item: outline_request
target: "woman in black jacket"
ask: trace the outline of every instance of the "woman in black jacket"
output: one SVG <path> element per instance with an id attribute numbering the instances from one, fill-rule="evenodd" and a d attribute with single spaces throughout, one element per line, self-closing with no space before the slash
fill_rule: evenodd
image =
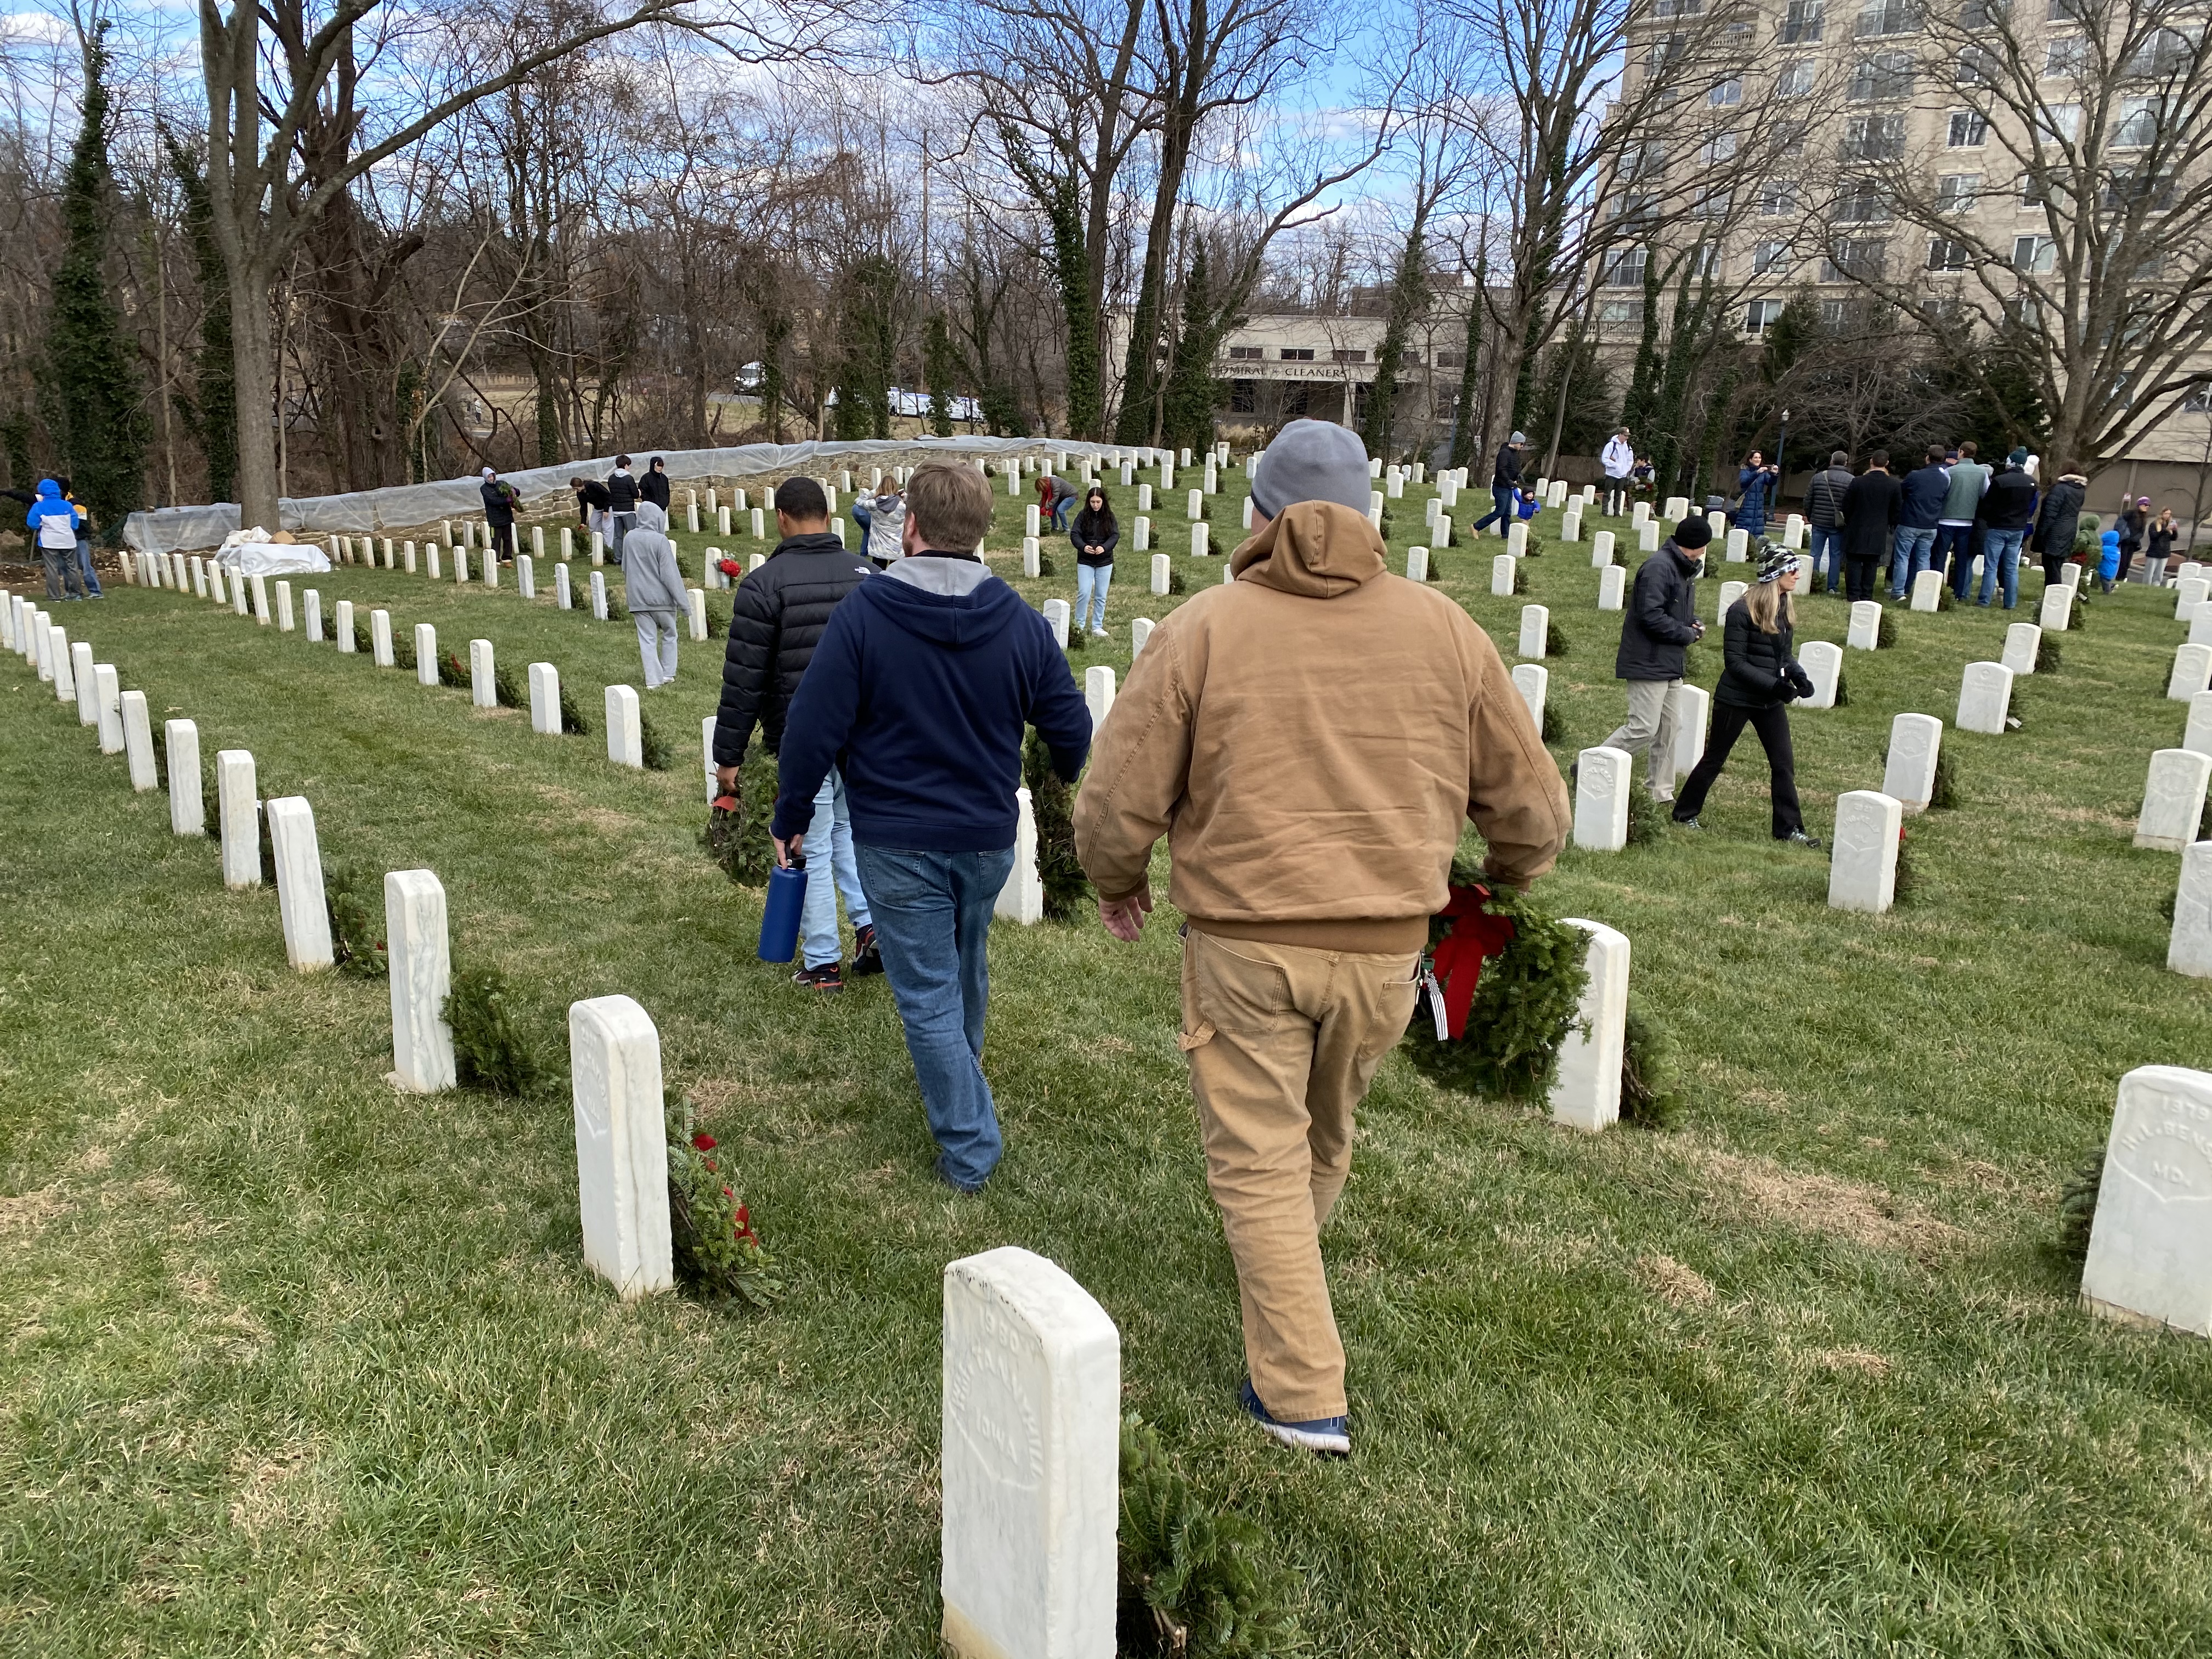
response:
<path id="1" fill-rule="evenodd" d="M 1714 695 L 1711 728 L 1703 753 L 1673 808 L 1673 821 L 1686 828 L 1698 829 L 1698 814 L 1747 723 L 1755 729 L 1768 759 L 1771 780 L 1772 837 L 1815 849 L 1820 843 L 1805 833 L 1794 781 L 1794 759 L 1785 704 L 1814 690 L 1809 677 L 1792 655 L 1795 616 L 1791 593 L 1798 582 L 1796 555 L 1785 548 L 1761 543 L 1757 583 L 1729 608 L 1725 618 L 1724 667 Z"/>
<path id="2" fill-rule="evenodd" d="M 665 470 L 664 458 L 657 456 L 652 459 L 647 473 L 638 484 L 639 498 L 659 507 L 665 514 L 669 512 L 672 495 L 671 482 Z"/>
<path id="3" fill-rule="evenodd" d="M 2069 464 L 2044 498 L 2030 548 L 2040 556 L 2047 583 L 2059 581 L 2061 567 L 2071 557 L 2086 493 L 2087 480 L 2076 464 Z"/>
<path id="4" fill-rule="evenodd" d="M 1119 535 L 1117 521 L 1102 488 L 1091 486 L 1069 532 L 1078 561 L 1078 604 L 1072 626 L 1079 633 L 1087 628 L 1095 637 L 1106 638 L 1104 625 L 1107 595 L 1113 573 L 1114 555 Z M 1091 617 L 1095 593 L 1095 620 L 1085 620 Z"/>

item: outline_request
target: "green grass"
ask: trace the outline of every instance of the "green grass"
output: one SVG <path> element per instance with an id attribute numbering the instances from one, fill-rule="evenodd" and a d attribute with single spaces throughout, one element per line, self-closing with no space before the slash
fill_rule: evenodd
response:
<path id="1" fill-rule="evenodd" d="M 0 785 L 13 835 L 0 946 L 1 1647 L 35 1654 L 935 1652 L 939 1272 L 952 1257 L 1013 1242 L 1062 1262 L 1121 1324 L 1126 1392 L 1209 1501 L 1251 1516 L 1297 1572 L 1312 1645 L 1327 1655 L 2168 1654 L 2212 1642 L 2212 1346 L 2087 1322 L 2050 1249 L 2061 1184 L 2104 1133 L 2118 1077 L 2143 1062 L 2203 1063 L 2209 990 L 2161 969 L 2175 859 L 2129 847 L 2149 750 L 2178 741 L 2184 711 L 2161 696 L 2177 627 L 2166 593 L 2098 598 L 2057 678 L 2027 682 L 2024 731 L 1954 744 L 1962 805 L 1912 823 L 1920 898 L 1880 920 L 1827 912 L 1824 861 L 1771 844 L 1756 746 L 1739 755 L 1695 835 L 1613 857 L 1568 853 L 1540 896 L 1630 934 L 1640 1000 L 1668 1025 L 1687 1073 L 1684 1129 L 1578 1137 L 1526 1112 L 1439 1091 L 1394 1056 L 1367 1103 L 1352 1184 L 1326 1238 L 1360 1441 L 1350 1464 L 1324 1467 L 1262 1442 L 1233 1409 L 1242 1362 L 1232 1272 L 1206 1193 L 1176 1033 L 1174 917 L 1121 948 L 1093 924 L 997 931 L 990 1054 L 1009 1155 L 981 1199 L 943 1192 L 883 981 L 824 1001 L 752 959 L 759 896 L 729 885 L 696 843 L 707 809 L 691 741 L 713 704 L 721 642 L 686 646 L 678 685 L 647 699 L 680 757 L 665 775 L 611 768 L 600 738 L 537 738 L 527 720 L 173 594 L 118 589 L 64 616 L 163 714 L 196 718 L 203 751 L 251 748 L 265 794 L 306 793 L 330 862 L 438 871 L 450 896 L 456 961 L 507 971 L 557 1066 L 568 1001 L 619 990 L 643 1003 L 793 1289 L 766 1316 L 616 1299 L 582 1268 L 567 1099 L 396 1096 L 383 984 L 286 970 L 273 891 L 224 892 L 212 843 L 171 838 L 165 813 L 13 658 L 0 659 Z M 1808 818 L 1825 836 L 1838 792 L 1876 786 L 1891 714 L 1954 712 L 1960 671 L 2027 610 L 1900 616 L 1897 650 L 1850 655 L 1851 707 L 1794 719 Z M 436 625 L 446 650 L 487 636 L 509 665 L 552 659 L 591 712 L 607 682 L 640 679 L 633 633 L 500 592 L 346 568 L 302 585 Z M 1574 636 L 1550 682 L 1571 750 L 1601 739 L 1622 711 L 1595 572 L 1544 514 L 1530 591 Z M 1511 651 L 1521 601 L 1487 595 L 1489 544 L 1441 550 L 1445 588 Z M 1131 556 L 1112 595 L 1112 640 L 1079 659 L 1126 667 L 1129 619 L 1164 613 Z M 993 550 L 1014 571 L 1022 507 L 1000 484 Z M 1800 638 L 1844 638 L 1844 605 L 1805 603 Z M 1234 542 L 1239 471 L 1216 507 L 1217 546 Z M 1407 491 L 1393 550 L 1418 539 L 1424 491 Z M 1074 597 L 1073 559 L 1024 595 Z M 1181 560 L 1193 593 L 1218 580 L 1219 562 Z M 1170 548 L 1186 524 L 1175 498 L 1154 519 Z"/>

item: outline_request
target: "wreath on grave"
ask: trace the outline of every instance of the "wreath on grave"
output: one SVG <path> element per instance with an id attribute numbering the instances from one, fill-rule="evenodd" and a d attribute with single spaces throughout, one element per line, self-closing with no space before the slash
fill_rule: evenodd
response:
<path id="1" fill-rule="evenodd" d="M 1841 708 L 1848 706 L 1850 702 L 1850 695 L 1846 673 L 1842 665 L 1838 666 L 1834 694 L 1832 707 Z"/>
<path id="2" fill-rule="evenodd" d="M 1133 1413 L 1123 1420 L 1121 1440 L 1116 1651 L 1131 1656 L 1217 1656 L 1220 1659 L 1266 1659 L 1297 1651 L 1302 1644 L 1293 1610 L 1295 1583 L 1291 1573 L 1269 1557 L 1263 1534 L 1244 1516 L 1211 1510 L 1172 1467 L 1154 1429 Z"/>
<path id="3" fill-rule="evenodd" d="M 1630 996 L 1625 1018 L 1620 1118 L 1626 1123 L 1655 1129 L 1668 1129 L 1676 1126 L 1686 1107 L 1679 1057 L 1670 1036 L 1638 996 Z"/>
<path id="4" fill-rule="evenodd" d="M 495 702 L 498 707 L 520 708 L 525 705 L 520 688 L 507 664 L 495 659 L 494 677 Z"/>
<path id="5" fill-rule="evenodd" d="M 1170 595 L 1182 595 L 1188 591 L 1182 571 L 1171 563 L 1170 574 L 1168 592 Z"/>
<path id="6" fill-rule="evenodd" d="M 1540 741 L 1548 745 L 1565 741 L 1563 724 L 1547 697 L 1544 707 L 1540 732 Z"/>
<path id="7" fill-rule="evenodd" d="M 471 677 L 455 653 L 449 651 L 442 654 L 439 665 L 440 684 L 450 688 L 466 690 L 471 689 Z"/>
<path id="8" fill-rule="evenodd" d="M 1920 876 L 1916 855 L 1912 854 L 1905 825 L 1899 824 L 1893 884 L 1893 903 L 1901 905 L 1911 902 L 1920 885 Z"/>
<path id="9" fill-rule="evenodd" d="M 404 629 L 395 625 L 393 629 L 392 648 L 395 667 L 412 672 L 417 666 L 417 659 L 411 629 Z"/>
<path id="10" fill-rule="evenodd" d="M 349 866 L 337 864 L 325 871 L 325 900 L 334 963 L 340 971 L 360 978 L 383 977 L 388 971 L 388 957 L 377 914 L 369 905 L 359 872 Z"/>
<path id="11" fill-rule="evenodd" d="M 1525 595 L 1529 592 L 1526 570 L 1517 560 L 1513 569 L 1512 596 L 1518 597 Z"/>
<path id="12" fill-rule="evenodd" d="M 702 834 L 702 844 L 733 884 L 757 887 L 765 884 L 772 864 L 771 830 L 774 807 L 780 784 L 776 757 L 766 750 L 759 733 L 755 732 L 741 765 L 737 794 L 718 793 L 712 803 L 708 825 Z"/>
<path id="13" fill-rule="evenodd" d="M 2079 1267 L 2086 1259 L 2100 1187 L 2106 1151 L 2100 1146 L 2085 1159 L 2061 1189 L 2055 1250 L 2062 1260 Z"/>
<path id="14" fill-rule="evenodd" d="M 2044 635 L 2039 640 L 2033 672 L 2038 675 L 2054 674 L 2060 672 L 2063 666 L 2063 646 Z"/>
<path id="15" fill-rule="evenodd" d="M 692 1129 L 692 1109 L 687 1099 L 682 1111 L 683 1133 L 670 1139 L 667 1148 L 668 1191 L 673 1264 L 679 1284 L 709 1301 L 740 1302 L 754 1309 L 767 1308 L 785 1295 L 787 1286 L 780 1267 L 763 1248 L 751 1224 L 748 1206 L 738 1200 L 712 1155 L 719 1145 L 712 1135 Z"/>
<path id="16" fill-rule="evenodd" d="M 456 970 L 441 1014 L 453 1033 L 458 1080 L 462 1085 L 501 1095 L 518 1097 L 528 1094 L 539 1081 L 544 1070 L 524 1034 L 512 990 L 504 975 L 495 967 Z"/>
<path id="17" fill-rule="evenodd" d="M 1939 746 L 1932 781 L 1929 810 L 1954 810 L 1959 805 L 1952 753 L 1948 746 Z"/>
<path id="18" fill-rule="evenodd" d="M 1667 816 L 1647 788 L 1635 785 L 1632 781 L 1627 793 L 1628 806 L 1626 840 L 1627 846 L 1653 846 L 1663 839 Z"/>
<path id="19" fill-rule="evenodd" d="M 1898 640 L 1898 631 L 1893 610 L 1886 606 L 1880 610 L 1877 628 L 1876 647 L 1881 650 L 1894 649 Z"/>
<path id="20" fill-rule="evenodd" d="M 574 699 L 571 687 L 565 680 L 561 683 L 559 699 L 559 711 L 562 732 L 565 734 L 590 736 L 594 729 L 589 720 Z"/>
<path id="21" fill-rule="evenodd" d="M 1547 624 L 1545 657 L 1549 658 L 1563 658 L 1570 653 L 1567 635 L 1554 621 Z M 1516 568 L 1516 580 L 1519 574 Z"/>
<path id="22" fill-rule="evenodd" d="M 1076 856 L 1072 793 L 1053 767 L 1049 747 L 1034 727 L 1024 740 L 1022 767 L 1024 784 L 1030 790 L 1038 867 L 1043 890 L 1044 915 L 1052 921 L 1075 920 L 1093 890 Z"/>
<path id="23" fill-rule="evenodd" d="M 1431 919 L 1424 982 L 1434 986 L 1427 1006 L 1418 1009 L 1405 1041 L 1414 1064 L 1442 1085 L 1494 1098 L 1529 1102 L 1542 1097 L 1555 1074 L 1559 1049 L 1577 1022 L 1580 1000 L 1588 984 L 1585 937 L 1521 893 L 1486 886 L 1474 866 L 1455 860 L 1446 910 Z"/>
<path id="24" fill-rule="evenodd" d="M 640 730 L 641 759 L 645 769 L 665 772 L 671 769 L 671 752 L 664 738 L 641 700 L 638 712 Z"/>

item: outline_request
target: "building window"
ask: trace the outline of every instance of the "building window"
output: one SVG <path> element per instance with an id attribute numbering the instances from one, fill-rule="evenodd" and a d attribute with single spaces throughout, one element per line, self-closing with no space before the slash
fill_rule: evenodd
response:
<path id="1" fill-rule="evenodd" d="M 1279 349 L 1279 360 L 1285 362 L 1315 362 L 1316 354 L 1315 348 L 1301 348 L 1284 347 Z"/>
<path id="2" fill-rule="evenodd" d="M 2046 0 L 2045 15 L 2046 21 L 2053 23 L 2081 23 L 2092 0 Z"/>
<path id="3" fill-rule="evenodd" d="M 1959 24 L 1962 28 L 1975 31 L 1995 29 L 2002 27 L 2006 21 L 2007 7 L 2003 0 L 1964 0 L 1958 11 Z"/>
<path id="4" fill-rule="evenodd" d="M 1465 367 L 1465 356 L 1463 352 L 1438 350 L 1434 356 L 1435 368 L 1441 369 L 1460 369 Z"/>
<path id="5" fill-rule="evenodd" d="M 2072 143 L 2079 137 L 2081 111 L 2078 104 L 2051 106 L 2035 114 L 2033 124 L 2033 135 L 2038 142 L 2045 143 Z"/>
<path id="6" fill-rule="evenodd" d="M 1945 174 L 1939 178 L 1936 202 L 1937 211 L 1947 214 L 1972 213 L 1977 208 L 1981 176 L 1978 173 Z"/>
<path id="7" fill-rule="evenodd" d="M 1996 84 L 1999 73 L 1999 59 L 1988 48 L 1976 44 L 1969 44 L 1961 49 L 1956 60 L 1955 82 L 1961 87 L 1985 87 Z"/>
<path id="8" fill-rule="evenodd" d="M 1799 211 L 1797 181 L 1777 179 L 1765 182 L 1761 187 L 1759 201 L 1759 214 L 1765 217 L 1793 216 Z"/>
<path id="9" fill-rule="evenodd" d="M 1231 361 L 1258 361 L 1262 359 L 1264 353 L 1261 347 L 1249 345 L 1232 345 L 1228 348 L 1227 356 Z"/>
<path id="10" fill-rule="evenodd" d="M 1845 159 L 1875 161 L 1895 159 L 1903 156 L 1905 141 L 1905 118 L 1902 114 L 1848 118 L 1842 152 Z"/>
<path id="11" fill-rule="evenodd" d="M 2082 35 L 2069 35 L 2052 39 L 2047 42 L 2042 74 L 2048 77 L 2075 78 L 2080 76 L 2087 62 L 2087 38 Z"/>
<path id="12" fill-rule="evenodd" d="M 1913 88 L 1915 60 L 1908 52 L 1885 52 L 1861 60 L 1854 65 L 1845 92 L 1850 102 L 1882 101 L 1911 96 Z"/>
<path id="13" fill-rule="evenodd" d="M 1835 282 L 1853 278 L 1871 279 L 1881 276 L 1886 263 L 1887 241 L 1882 239 L 1850 239 L 1834 242 L 1823 263 L 1821 282 Z"/>
<path id="14" fill-rule="evenodd" d="M 1231 381 L 1228 409 L 1231 414 L 1250 415 L 1257 413 L 1257 397 L 1256 382 L 1249 379 L 1240 379 Z"/>
<path id="15" fill-rule="evenodd" d="M 1654 40 L 1648 48 L 1645 59 L 1645 71 L 1648 77 L 1656 79 L 1667 73 L 1671 64 L 1681 59 L 1686 54 L 1687 44 L 1686 36 L 1676 33 Z"/>
<path id="16" fill-rule="evenodd" d="M 1839 190 L 1832 216 L 1838 222 L 1847 223 L 1885 223 L 1892 216 L 1892 206 L 1887 191 L 1872 179 L 1847 180 Z"/>
<path id="17" fill-rule="evenodd" d="M 2033 172 L 2023 173 L 2021 183 L 2021 206 L 2024 209 L 2039 208 L 2047 205 L 2047 194 L 2042 181 Z"/>
<path id="18" fill-rule="evenodd" d="M 1737 148 L 1737 135 L 1731 131 L 1714 133 L 1699 149 L 1699 161 L 1709 164 L 1727 161 L 1735 156 Z"/>
<path id="19" fill-rule="evenodd" d="M 1815 70 L 1812 61 L 1802 59 L 1785 64 L 1777 77 L 1777 95 L 1786 98 L 1796 98 L 1809 95 L 1814 85 Z"/>
<path id="20" fill-rule="evenodd" d="M 1638 247 L 1613 250 L 1605 256 L 1601 267 L 1601 283 L 1607 287 L 1644 287 L 1649 257 L 1647 249 Z"/>
<path id="21" fill-rule="evenodd" d="M 1802 155 L 1808 123 L 1801 119 L 1775 121 L 1771 131 L 1775 155 L 1784 157 L 1794 157 Z"/>
<path id="22" fill-rule="evenodd" d="M 2171 177 L 2153 172 L 2126 167 L 2115 167 L 2105 182 L 2102 203 L 2108 212 L 2123 213 L 2137 205 L 2146 205 L 2154 212 L 2171 211 L 2173 194 Z"/>
<path id="23" fill-rule="evenodd" d="M 2180 406 L 2183 411 L 2197 414 L 2212 412 L 2212 381 L 2199 380 L 2194 384 L 2185 398 Z"/>
<path id="24" fill-rule="evenodd" d="M 1624 154 L 1620 171 L 1623 177 L 1639 180 L 1655 178 L 1664 171 L 1668 152 L 1666 143 L 1646 140 L 1629 145 Z"/>
<path id="25" fill-rule="evenodd" d="M 1819 301 L 1819 313 L 1822 326 L 1830 329 L 1841 329 L 1846 322 L 1848 301 L 1841 299 L 1824 299 Z"/>
<path id="26" fill-rule="evenodd" d="M 1638 302 L 1628 300 L 1615 299 L 1600 301 L 1599 316 L 1601 323 L 1607 325 L 1626 325 L 1638 322 L 1640 307 Z"/>
<path id="27" fill-rule="evenodd" d="M 1630 227 L 1648 222 L 1656 217 L 1657 197 L 1654 194 L 1638 192 L 1615 197 L 1612 207 L 1612 215 L 1615 219 Z"/>
<path id="28" fill-rule="evenodd" d="M 1697 245 L 1692 249 L 1689 262 L 1689 273 L 1692 277 L 1704 278 L 1713 276 L 1717 269 L 1720 244 L 1716 241 L 1705 241 Z"/>
<path id="29" fill-rule="evenodd" d="M 1708 189 L 1698 192 L 1692 199 L 1690 209 L 1692 216 L 1709 219 L 1726 218 L 1731 211 L 1734 193 L 1730 191 Z"/>
<path id="30" fill-rule="evenodd" d="M 1917 8 L 1908 0 L 1871 0 L 1858 11 L 1854 28 L 1855 38 L 1897 35 L 1911 33 L 1920 26 Z"/>
<path id="31" fill-rule="evenodd" d="M 1946 147 L 1953 149 L 1978 149 L 1985 145 L 1989 123 L 1985 115 L 1978 111 L 1955 111 L 1949 113 Z"/>
<path id="32" fill-rule="evenodd" d="M 1704 0 L 1654 0 L 1650 15 L 1656 19 L 1662 19 L 1695 16 L 1702 13 Z"/>
<path id="33" fill-rule="evenodd" d="M 1331 359 L 1334 362 L 1358 364 L 1365 362 L 1367 355 L 1364 349 L 1334 349 L 1331 355 Z"/>
<path id="34" fill-rule="evenodd" d="M 2027 274 L 2048 275 L 2055 270 L 2055 240 L 2048 236 L 2028 235 L 2014 238 L 2012 264 L 2015 270 Z"/>
<path id="35" fill-rule="evenodd" d="M 1744 332 L 1747 335 L 1759 336 L 1779 319 L 1784 308 L 1784 302 L 1779 300 L 1767 299 L 1751 301 L 1747 307 L 1744 323 Z"/>
<path id="36" fill-rule="evenodd" d="M 1781 35 L 1784 44 L 1810 44 L 1820 41 L 1823 34 L 1825 0 L 1788 0 Z"/>
<path id="37" fill-rule="evenodd" d="M 1940 237 L 1930 240 L 1926 270 L 1933 271 L 1955 271 L 1967 270 L 1973 262 L 1971 251 L 1966 242 Z"/>
<path id="38" fill-rule="evenodd" d="M 1755 275 L 1780 277 L 1787 276 L 1790 264 L 1790 245 L 1784 240 L 1771 240 L 1757 242 L 1753 248 L 1753 270 Z"/>
<path id="39" fill-rule="evenodd" d="M 2159 27 L 2149 33 L 2126 61 L 2123 72 L 2127 77 L 2165 79 L 2187 71 L 2197 50 L 2188 36 L 2171 27 Z"/>
<path id="40" fill-rule="evenodd" d="M 1731 77 L 1715 83 L 1710 90 L 1708 98 L 1709 105 L 1715 107 L 1730 106 L 1741 104 L 1742 83 L 1741 79 Z"/>
<path id="41" fill-rule="evenodd" d="M 1308 383 L 1301 381 L 1283 386 L 1280 391 L 1279 414 L 1282 420 L 1304 418 L 1308 416 L 1312 388 Z"/>
<path id="42" fill-rule="evenodd" d="M 2119 117 L 2112 128 L 2112 144 L 2116 148 L 2142 148 L 2154 143 L 2166 115 L 2165 100 L 2156 97 L 2131 97 L 2121 100 Z"/>

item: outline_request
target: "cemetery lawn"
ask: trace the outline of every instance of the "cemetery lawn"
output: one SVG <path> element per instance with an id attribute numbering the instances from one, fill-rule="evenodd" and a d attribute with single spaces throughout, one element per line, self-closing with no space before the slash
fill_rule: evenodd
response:
<path id="1" fill-rule="evenodd" d="M 345 568 L 295 585 L 436 625 L 443 649 L 489 637 L 515 678 L 551 659 L 596 729 L 570 738 L 179 595 L 119 586 L 55 614 L 165 715 L 198 720 L 204 773 L 224 747 L 253 750 L 262 793 L 312 800 L 326 869 L 434 868 L 450 895 L 456 963 L 505 969 L 557 1070 L 569 1000 L 620 991 L 640 1000 L 792 1287 L 780 1309 L 747 1316 L 670 1297 L 624 1305 L 582 1267 L 566 1085 L 526 1100 L 395 1094 L 384 982 L 287 971 L 273 890 L 226 893 L 212 841 L 187 841 L 15 657 L 0 662 L 0 792 L 11 846 L 0 914 L 0 1649 L 45 1655 L 486 1654 L 931 1655 L 936 1652 L 939 1273 L 953 1257 L 1015 1243 L 1062 1263 L 1120 1324 L 1126 1393 L 1208 1500 L 1251 1516 L 1292 1567 L 1310 1647 L 1320 1655 L 2181 1654 L 2212 1644 L 2212 1344 L 2091 1322 L 2051 1246 L 2061 1183 L 2101 1145 L 2119 1076 L 2142 1063 L 2212 1063 L 2212 988 L 2162 970 L 2177 858 L 2130 847 L 2150 750 L 2179 742 L 2170 593 L 2094 596 L 2058 675 L 2022 682 L 2023 729 L 1996 739 L 1951 732 L 1960 806 L 1907 822 L 1921 891 L 1882 919 L 1828 912 L 1826 860 L 1769 842 L 1764 767 L 1747 738 L 1696 833 L 1612 857 L 1568 852 L 1540 896 L 1631 936 L 1637 994 L 1684 1050 L 1690 1103 L 1680 1128 L 1577 1136 L 1526 1109 L 1441 1091 L 1394 1055 L 1367 1103 L 1352 1183 L 1324 1241 L 1350 1361 L 1356 1456 L 1324 1465 L 1263 1441 L 1234 1407 L 1243 1369 L 1233 1273 L 1208 1197 L 1176 1034 L 1176 919 L 1164 908 L 1133 948 L 1084 923 L 995 930 L 989 1054 L 1009 1153 L 981 1198 L 939 1187 L 896 1019 L 880 978 L 825 999 L 752 957 L 760 903 L 705 860 L 698 723 L 713 708 L 722 644 L 684 645 L 679 682 L 644 702 L 677 759 L 668 773 L 625 773 L 605 760 L 601 687 L 640 677 L 633 631 L 477 587 Z M 1893 713 L 1954 714 L 1963 664 L 1998 656 L 2007 620 L 2033 620 L 2033 576 L 2020 610 L 1899 615 L 1896 649 L 1847 654 L 1848 708 L 1793 717 L 1808 822 L 1825 837 L 1839 791 L 1875 786 Z M 1527 577 L 1570 647 L 1550 665 L 1562 763 L 1618 723 L 1614 616 L 1595 610 L 1597 574 L 1546 513 Z M 1520 600 L 1489 596 L 1490 541 L 1437 551 L 1443 584 L 1510 653 Z M 1130 618 L 1164 613 L 1132 549 L 1112 590 L 1113 641 L 1074 656 L 1126 671 Z M 1802 601 L 1800 640 L 1844 638 L 1845 605 Z M 994 562 L 1017 575 L 1020 507 L 1001 485 Z M 1066 542 L 1026 596 L 1074 598 Z M 1424 490 L 1392 504 L 1394 560 L 1418 532 Z M 1240 472 L 1216 501 L 1216 545 L 1234 543 Z M 1169 547 L 1188 545 L 1179 489 L 1154 521 Z M 1221 563 L 1176 558 L 1194 589 Z"/>

